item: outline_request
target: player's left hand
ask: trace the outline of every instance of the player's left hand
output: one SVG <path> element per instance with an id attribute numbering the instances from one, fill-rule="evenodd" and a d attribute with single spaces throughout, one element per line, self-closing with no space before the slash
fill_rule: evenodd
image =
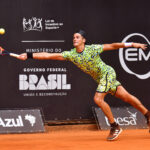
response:
<path id="1" fill-rule="evenodd" d="M 140 48 L 144 50 L 147 48 L 147 44 L 135 43 L 133 43 L 133 47 L 138 48 Z"/>

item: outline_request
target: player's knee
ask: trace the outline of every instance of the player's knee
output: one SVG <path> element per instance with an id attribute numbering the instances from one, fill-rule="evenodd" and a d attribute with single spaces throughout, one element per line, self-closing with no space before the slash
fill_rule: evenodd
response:
<path id="1" fill-rule="evenodd" d="M 98 96 L 94 96 L 94 102 L 99 106 L 101 106 L 104 100 L 104 99 Z"/>

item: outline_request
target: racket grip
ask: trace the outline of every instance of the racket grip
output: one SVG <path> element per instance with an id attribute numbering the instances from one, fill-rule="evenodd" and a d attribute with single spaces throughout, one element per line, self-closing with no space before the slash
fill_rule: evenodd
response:
<path id="1" fill-rule="evenodd" d="M 13 57 L 18 58 L 20 56 L 18 54 L 10 53 L 9 55 Z"/>

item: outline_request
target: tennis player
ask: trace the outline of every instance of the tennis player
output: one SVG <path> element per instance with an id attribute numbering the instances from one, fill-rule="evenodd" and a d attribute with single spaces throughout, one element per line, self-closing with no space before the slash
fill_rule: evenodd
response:
<path id="1" fill-rule="evenodd" d="M 150 111 L 148 111 L 136 97 L 127 92 L 120 82 L 116 80 L 116 74 L 113 68 L 105 64 L 100 57 L 101 53 L 104 52 L 111 50 L 116 50 L 116 49 L 129 47 L 140 48 L 144 50 L 147 48 L 147 45 L 139 43 L 116 43 L 99 45 L 95 44 L 89 45 L 85 45 L 86 40 L 86 36 L 85 31 L 81 30 L 73 34 L 73 44 L 74 48 L 73 49 L 69 51 L 65 51 L 61 53 L 44 53 L 46 52 L 38 53 L 25 53 L 20 55 L 19 58 L 21 60 L 25 60 L 29 58 L 43 60 L 65 60 L 73 62 L 74 64 L 86 73 L 92 76 L 95 81 L 96 81 L 98 85 L 94 98 L 95 103 L 99 106 L 107 117 L 111 126 L 110 132 L 107 138 L 107 140 L 113 140 L 117 138 L 122 131 L 122 130 L 119 126 L 115 121 L 110 107 L 104 100 L 105 96 L 109 93 L 117 97 L 130 104 L 138 110 L 146 117 L 148 125 L 150 129 Z"/>

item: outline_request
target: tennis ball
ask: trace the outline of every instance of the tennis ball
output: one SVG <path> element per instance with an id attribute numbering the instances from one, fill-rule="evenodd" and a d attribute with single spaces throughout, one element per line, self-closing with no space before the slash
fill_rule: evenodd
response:
<path id="1" fill-rule="evenodd" d="M 0 28 L 0 33 L 1 35 L 5 34 L 5 29 L 4 28 Z"/>

